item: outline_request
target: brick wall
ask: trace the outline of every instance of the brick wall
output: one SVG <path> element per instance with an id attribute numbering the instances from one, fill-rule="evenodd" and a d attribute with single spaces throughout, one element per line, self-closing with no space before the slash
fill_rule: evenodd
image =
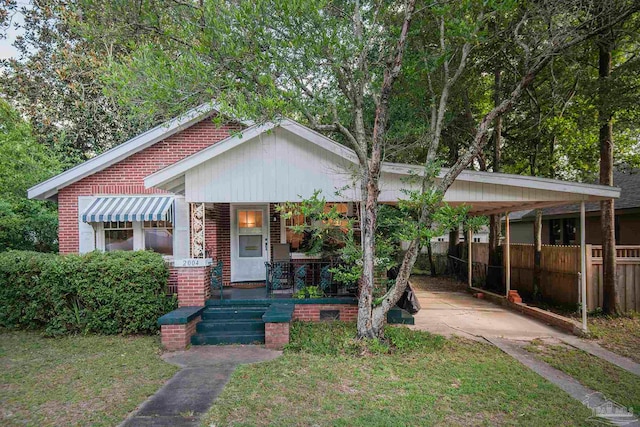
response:
<path id="1" fill-rule="evenodd" d="M 210 283 L 211 267 L 177 267 L 178 299 L 178 307 L 193 306 L 204 306 L 210 297 Z"/>
<path id="2" fill-rule="evenodd" d="M 293 315 L 293 320 L 310 321 L 316 322 L 320 321 L 320 310 L 338 310 L 340 314 L 340 321 L 356 321 L 358 309 L 357 305 L 339 304 L 296 304 Z"/>
<path id="3" fill-rule="evenodd" d="M 223 260 L 223 282 L 224 286 L 230 286 L 230 265 L 231 259 L 230 236 L 231 219 L 230 218 L 230 203 L 215 203 L 207 206 L 205 222 L 205 243 L 210 256 L 216 260 Z"/>
<path id="4" fill-rule="evenodd" d="M 201 320 L 201 316 L 198 316 L 187 324 L 169 325 L 161 325 L 161 343 L 164 348 L 169 351 L 174 351 L 183 350 L 190 345 L 190 338 L 196 331 L 196 325 Z"/>
<path id="5" fill-rule="evenodd" d="M 159 142 L 103 170 L 61 189 L 58 194 L 59 228 L 59 243 L 60 253 L 73 253 L 79 251 L 78 211 L 77 200 L 78 196 L 88 196 L 102 194 L 145 194 L 161 193 L 165 191 L 154 189 L 145 189 L 143 181 L 145 177 L 182 159 L 214 144 L 228 137 L 232 132 L 241 129 L 240 125 L 234 124 L 229 124 L 219 127 L 208 118 Z"/>
<path id="6" fill-rule="evenodd" d="M 270 233 L 270 243 L 272 246 L 275 242 L 277 244 L 281 243 L 281 219 L 279 214 L 276 209 L 277 203 L 269 203 L 269 211 Z M 275 214 L 277 217 L 277 221 L 272 221 L 272 218 Z M 273 258 L 273 250 L 271 250 L 271 255 Z"/>
<path id="7" fill-rule="evenodd" d="M 169 271 L 168 286 L 167 293 L 170 294 L 177 294 L 178 292 L 178 268 L 174 267 L 172 263 L 170 263 L 168 267 Z"/>
<path id="8" fill-rule="evenodd" d="M 287 344 L 289 343 L 290 335 L 289 337 L 290 327 L 290 323 L 265 323 L 265 345 L 267 348 L 280 350 Z"/>

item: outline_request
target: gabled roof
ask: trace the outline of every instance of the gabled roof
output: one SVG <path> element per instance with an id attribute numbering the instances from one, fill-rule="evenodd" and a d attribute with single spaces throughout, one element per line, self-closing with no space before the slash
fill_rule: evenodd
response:
<path id="1" fill-rule="evenodd" d="M 32 187 L 28 191 L 28 198 L 33 199 L 48 199 L 53 197 L 57 194 L 58 190 L 106 168 L 180 131 L 193 125 L 215 112 L 219 111 L 219 105 L 214 102 L 209 102 L 192 109 L 184 114 L 159 125 L 97 156 L 47 180 Z M 250 127 L 252 122 L 237 120 L 243 124 Z"/>
<path id="2" fill-rule="evenodd" d="M 280 127 L 355 164 L 358 162 L 356 152 L 313 130 L 290 119 L 284 119 L 280 121 L 255 125 L 152 174 L 146 177 L 144 181 L 146 188 L 157 187 L 166 189 L 171 191 L 182 186 L 178 181 L 191 169 L 216 157 L 264 133 L 273 131 L 276 127 Z M 464 181 L 489 184 L 504 185 L 540 190 L 546 190 L 584 195 L 586 201 L 589 197 L 602 198 L 615 198 L 619 196 L 619 189 L 605 186 L 564 181 L 536 177 L 465 170 L 458 176 L 457 181 Z M 382 166 L 382 172 L 399 175 L 421 175 L 424 171 L 424 166 L 386 162 Z M 439 174 L 439 178 L 443 178 L 449 169 L 443 167 Z"/>

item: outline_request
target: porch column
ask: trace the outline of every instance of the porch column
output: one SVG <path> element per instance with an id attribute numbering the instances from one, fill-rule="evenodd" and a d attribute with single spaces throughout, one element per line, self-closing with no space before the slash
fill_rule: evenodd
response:
<path id="1" fill-rule="evenodd" d="M 473 272 L 472 263 L 473 262 L 472 258 L 472 231 L 470 227 L 467 231 L 468 254 L 468 286 L 471 288 L 473 284 L 472 277 Z"/>
<path id="2" fill-rule="evenodd" d="M 505 276 L 506 296 L 508 296 L 511 289 L 511 273 L 510 250 L 510 229 L 509 212 L 505 212 L 505 245 L 503 253 L 505 261 Z"/>
<path id="3" fill-rule="evenodd" d="M 580 286 L 582 319 L 582 328 L 584 332 L 588 332 L 587 321 L 587 289 L 586 282 L 587 284 L 586 261 L 586 232 L 585 209 L 585 202 L 581 200 L 580 209 L 580 239 L 581 261 Z"/>
<path id="4" fill-rule="evenodd" d="M 190 203 L 191 217 L 190 225 L 191 231 L 191 246 L 190 250 L 192 258 L 205 258 L 205 203 Z"/>

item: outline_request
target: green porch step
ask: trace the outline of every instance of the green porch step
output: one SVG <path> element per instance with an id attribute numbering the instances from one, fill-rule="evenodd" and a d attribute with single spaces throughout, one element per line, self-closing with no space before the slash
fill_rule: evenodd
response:
<path id="1" fill-rule="evenodd" d="M 212 320 L 224 320 L 228 321 L 233 320 L 242 320 L 261 319 L 267 308 L 255 308 L 251 307 L 243 308 L 215 308 L 215 309 L 208 307 L 203 311 L 202 316 L 203 321 Z"/>
<path id="2" fill-rule="evenodd" d="M 246 333 L 230 332 L 224 333 L 216 332 L 200 333 L 196 334 L 191 337 L 191 345 L 209 345 L 232 344 L 264 344 L 265 340 L 265 335 L 263 330 L 261 333 Z"/>
<path id="3" fill-rule="evenodd" d="M 265 325 L 262 319 L 270 304 L 241 304 L 207 305 L 202 312 L 202 321 L 197 324 L 195 333 L 191 338 L 192 345 L 246 344 L 263 344 L 265 340 Z"/>
<path id="4" fill-rule="evenodd" d="M 200 322 L 196 328 L 196 333 L 211 333 L 220 331 L 241 333 L 246 331 L 251 332 L 255 331 L 264 333 L 265 329 L 265 324 L 261 319 L 255 320 L 247 320 L 243 319 L 241 320 L 227 321 L 223 320 L 213 321 L 208 321 Z"/>

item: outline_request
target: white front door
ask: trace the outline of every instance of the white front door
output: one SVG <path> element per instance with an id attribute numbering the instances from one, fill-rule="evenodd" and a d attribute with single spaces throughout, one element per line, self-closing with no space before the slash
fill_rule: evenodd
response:
<path id="1" fill-rule="evenodd" d="M 264 281 L 266 276 L 265 262 L 269 260 L 269 214 L 268 205 L 249 206 L 239 205 L 231 205 L 231 282 L 254 281 Z"/>

